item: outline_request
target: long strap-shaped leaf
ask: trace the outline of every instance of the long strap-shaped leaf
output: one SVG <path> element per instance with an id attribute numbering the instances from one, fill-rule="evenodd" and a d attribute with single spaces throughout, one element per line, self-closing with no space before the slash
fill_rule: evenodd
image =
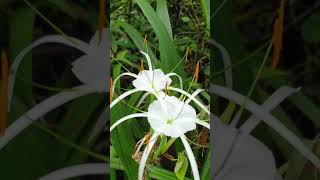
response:
<path id="1" fill-rule="evenodd" d="M 154 10 L 146 0 L 136 0 L 137 3 L 153 28 L 159 40 L 159 45 L 161 61 L 161 69 L 162 69 L 167 73 L 169 73 L 172 69 L 172 67 L 174 67 L 178 64 L 180 59 L 179 60 L 178 55 L 174 44 L 165 26 L 157 14 Z M 178 74 L 182 76 L 184 75 L 183 67 L 181 65 L 176 68 L 175 72 Z"/>

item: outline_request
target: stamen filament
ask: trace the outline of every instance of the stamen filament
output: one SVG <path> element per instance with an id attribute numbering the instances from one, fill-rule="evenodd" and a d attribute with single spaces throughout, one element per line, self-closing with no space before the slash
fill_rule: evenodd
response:
<path id="1" fill-rule="evenodd" d="M 105 26 L 105 8 L 106 10 L 105 0 L 100 0 L 99 3 L 99 40 L 98 44 L 100 44 L 102 39 L 103 31 L 103 30 Z"/>
<path id="2" fill-rule="evenodd" d="M 7 127 L 8 123 L 8 58 L 6 53 L 3 49 L 2 53 L 1 64 L 2 83 L 1 84 L 0 105 L 1 103 L 0 118 L 0 135 L 3 135 Z"/>

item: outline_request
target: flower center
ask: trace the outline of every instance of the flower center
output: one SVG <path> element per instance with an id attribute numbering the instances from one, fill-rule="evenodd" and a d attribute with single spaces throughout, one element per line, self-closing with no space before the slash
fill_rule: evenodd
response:
<path id="1" fill-rule="evenodd" d="M 173 124 L 173 119 L 168 119 L 167 121 L 166 119 L 166 124 L 171 125 Z"/>

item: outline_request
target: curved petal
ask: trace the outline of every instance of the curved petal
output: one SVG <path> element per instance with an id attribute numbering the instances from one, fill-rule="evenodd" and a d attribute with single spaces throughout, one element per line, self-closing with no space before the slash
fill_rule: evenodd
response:
<path id="1" fill-rule="evenodd" d="M 144 101 L 151 93 L 148 92 L 144 94 L 141 98 L 137 105 L 137 107 L 140 107 L 141 105 Z"/>
<path id="2" fill-rule="evenodd" d="M 109 117 L 110 109 L 108 108 L 106 108 L 100 115 L 88 139 L 88 142 L 92 141 L 92 139 L 96 137 L 99 133 L 103 131 L 103 130 L 106 126 L 108 121 L 109 121 L 109 118 L 106 117 Z"/>
<path id="3" fill-rule="evenodd" d="M 47 43 L 58 43 L 67 45 L 75 48 L 85 53 L 87 52 L 89 45 L 86 43 L 82 41 L 75 38 L 70 38 L 73 40 L 71 41 L 60 35 L 50 35 L 39 39 L 30 44 L 30 45 L 22 50 L 17 56 L 13 62 L 13 63 L 10 69 L 9 82 L 9 95 L 8 93 L 9 99 L 9 110 L 11 103 L 14 86 L 15 77 L 19 66 L 25 55 L 34 48 L 39 45 Z"/>
<path id="4" fill-rule="evenodd" d="M 194 98 L 200 93 L 204 90 L 202 89 L 197 89 L 191 96 Z M 190 103 L 192 99 L 190 98 L 188 98 L 185 103 L 188 104 Z"/>
<path id="5" fill-rule="evenodd" d="M 295 89 L 287 86 L 282 86 L 284 87 L 281 87 L 277 90 L 265 101 L 261 107 L 266 111 L 269 112 L 277 106 L 285 99 L 294 93 L 298 92 L 301 89 L 299 88 Z M 249 116 L 251 117 L 240 127 L 241 132 L 248 134 L 259 124 L 261 120 L 256 118 L 254 115 Z"/>
<path id="6" fill-rule="evenodd" d="M 152 91 L 143 90 L 139 89 L 133 89 L 124 93 L 118 97 L 113 101 L 112 102 L 110 105 L 110 109 L 123 99 L 130 95 L 140 91 L 145 91 L 150 93 L 154 95 L 159 101 L 161 105 L 165 111 L 168 111 L 166 106 L 165 105 L 163 101 L 163 99 L 164 98 L 160 97 L 160 95 Z"/>
<path id="7" fill-rule="evenodd" d="M 76 177 L 90 175 L 104 175 L 109 174 L 109 164 L 103 163 L 90 163 L 86 164 L 83 164 L 71 166 L 54 171 L 44 176 L 39 178 L 39 180 L 62 180 Z"/>
<path id="8" fill-rule="evenodd" d="M 110 128 L 110 132 L 112 132 L 112 130 L 125 121 L 133 118 L 142 117 L 147 117 L 158 118 L 156 117 L 146 113 L 134 113 L 136 114 L 131 114 L 124 117 L 116 121 Z"/>
<path id="9" fill-rule="evenodd" d="M 214 126 L 213 135 L 212 133 L 211 139 L 213 143 L 213 167 L 215 167 L 212 172 L 211 176 L 213 179 L 226 180 L 242 179 L 249 180 L 272 180 L 276 172 L 276 166 L 274 158 L 271 151 L 263 144 L 256 139 L 249 135 L 242 133 L 236 129 L 231 127 L 224 124 L 217 118 L 213 117 L 212 121 Z"/>
<path id="10" fill-rule="evenodd" d="M 154 133 L 150 139 L 151 139 L 151 140 L 148 145 L 145 149 L 142 155 L 139 165 L 138 178 L 139 180 L 143 180 L 144 168 L 145 170 L 146 163 L 148 159 L 148 157 L 157 139 L 159 135 L 156 133 Z"/>
<path id="11" fill-rule="evenodd" d="M 208 129 L 210 129 L 210 124 L 206 122 L 201 120 L 197 120 L 196 123 L 205 127 Z"/>
<path id="12" fill-rule="evenodd" d="M 170 73 L 166 74 L 167 77 L 174 76 L 178 77 L 180 85 L 180 89 L 183 89 L 183 81 L 181 77 L 182 76 L 177 75 L 179 74 L 173 73 Z"/>
<path id="13" fill-rule="evenodd" d="M 290 143 L 293 146 L 304 156 L 313 163 L 316 167 L 320 168 L 320 161 L 316 155 L 314 155 L 310 149 L 294 134 L 289 130 L 282 124 L 273 116 L 269 113 L 268 113 L 258 105 L 252 101 L 248 100 L 247 100 L 245 104 L 245 108 L 251 112 L 257 117 L 263 120 L 264 120 L 265 123 L 271 127 Z M 218 85 L 212 84 L 210 86 L 210 92 L 218 95 L 236 103 L 239 105 L 242 105 L 246 98 L 242 95 L 236 92 L 224 87 Z"/>
<path id="14" fill-rule="evenodd" d="M 200 107 L 208 114 L 210 114 L 209 110 L 195 98 L 191 95 L 185 91 L 180 89 L 176 88 L 170 86 L 170 87 L 167 88 L 170 90 L 171 90 L 179 92 L 179 93 L 183 94 L 188 97 L 193 101 Z"/>
<path id="15" fill-rule="evenodd" d="M 123 99 L 127 97 L 127 96 L 131 96 L 130 95 L 140 91 L 142 91 L 138 89 L 134 89 L 129 91 L 128 91 L 124 93 L 118 97 L 114 100 L 112 102 L 110 105 L 110 109 L 119 102 Z"/>
<path id="16" fill-rule="evenodd" d="M 198 169 L 197 163 L 194 156 L 193 152 L 189 144 L 186 139 L 185 135 L 181 135 L 183 136 L 180 136 L 180 138 L 185 148 L 187 156 L 189 160 L 193 174 L 194 178 L 194 180 L 200 180 L 200 177 Z"/>
<path id="17" fill-rule="evenodd" d="M 6 144 L 23 130 L 30 125 L 34 121 L 45 115 L 47 113 L 65 103 L 74 99 L 85 95 L 90 94 L 95 92 L 95 90 L 89 87 L 84 85 L 85 86 L 80 86 L 72 89 L 76 90 L 74 91 L 62 92 L 47 99 L 35 106 L 30 110 L 15 121 L 6 129 L 5 134 L 1 137 L 0 138 L 0 149 L 2 149 Z"/>
<path id="18" fill-rule="evenodd" d="M 150 57 L 148 54 L 142 51 L 140 51 L 146 58 L 150 72 L 151 71 L 152 73 L 153 69 Z M 151 74 L 151 78 L 149 79 L 153 80 L 153 75 L 154 74 L 150 73 Z"/>
<path id="19" fill-rule="evenodd" d="M 220 44 L 213 39 L 211 39 L 211 43 L 218 48 L 221 53 L 224 67 L 225 72 L 225 76 L 226 86 L 231 89 L 233 88 L 233 82 L 232 67 L 231 58 L 228 52 L 225 48 L 225 47 Z"/>
<path id="20" fill-rule="evenodd" d="M 114 82 L 112 88 L 113 86 L 112 90 L 112 94 L 114 94 L 114 92 L 115 86 L 117 82 L 121 77 L 125 76 L 129 76 L 133 77 L 137 79 L 139 78 L 136 74 L 128 72 L 120 74 L 117 78 L 114 79 Z"/>

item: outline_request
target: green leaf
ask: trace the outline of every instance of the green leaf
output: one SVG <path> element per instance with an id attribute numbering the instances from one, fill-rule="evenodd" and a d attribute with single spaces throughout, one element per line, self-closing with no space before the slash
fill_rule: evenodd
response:
<path id="1" fill-rule="evenodd" d="M 182 16 L 184 17 L 181 17 L 181 20 L 184 22 L 189 22 L 190 20 L 190 18 L 186 16 Z"/>
<path id="2" fill-rule="evenodd" d="M 157 2 L 156 11 L 163 24 L 164 24 L 171 38 L 172 40 L 173 38 L 172 33 L 171 22 L 170 24 L 170 19 L 166 3 L 166 0 L 157 0 Z"/>
<path id="3" fill-rule="evenodd" d="M 188 169 L 188 160 L 184 153 L 179 152 L 181 153 L 178 154 L 178 160 L 175 166 L 174 171 L 174 172 L 179 180 L 184 180 L 184 178 Z"/>
<path id="4" fill-rule="evenodd" d="M 319 43 L 320 41 L 320 12 L 319 12 L 312 15 L 303 23 L 302 28 L 302 37 L 303 37 L 305 41 L 312 43 Z"/>
<path id="5" fill-rule="evenodd" d="M 102 94 L 91 94 L 77 99 L 72 102 L 68 108 L 68 110 L 63 118 L 58 125 L 57 129 L 59 133 L 64 135 L 67 138 L 73 141 L 75 141 L 83 134 L 83 130 L 87 127 L 87 123 L 90 122 L 92 115 L 97 109 L 104 99 Z M 69 157 L 69 156 L 73 149 L 62 144 L 56 148 L 58 148 L 57 153 L 57 164 L 61 164 L 62 162 L 69 163 L 68 165 L 74 164 L 66 161 Z M 90 104 L 90 106 L 87 105 Z"/>
<path id="6" fill-rule="evenodd" d="M 318 117 L 320 117 L 320 111 L 318 107 L 307 97 L 302 93 L 300 92 L 290 97 L 289 98 L 290 102 L 294 104 L 300 111 L 304 113 L 304 115 L 308 117 L 315 125 L 316 127 L 320 127 L 320 121 Z"/>
<path id="7" fill-rule="evenodd" d="M 139 6 L 148 20 L 156 34 L 159 40 L 159 44 L 161 63 L 161 69 L 162 69 L 167 73 L 171 72 L 176 65 L 180 65 L 175 69 L 175 72 L 182 76 L 184 76 L 183 66 L 179 63 L 180 59 L 177 53 L 176 48 L 165 26 L 162 22 L 161 20 L 154 10 L 146 0 L 137 0 L 137 2 Z"/>
<path id="8" fill-rule="evenodd" d="M 203 16 L 205 19 L 206 24 L 206 28 L 208 35 L 210 32 L 209 33 L 210 29 L 210 0 L 200 0 L 200 3 L 202 11 Z"/>
<path id="9" fill-rule="evenodd" d="M 221 121 L 227 124 L 229 124 L 231 121 L 236 108 L 236 104 L 233 102 L 229 102 L 229 103 L 226 109 L 221 116 Z"/>
<path id="10" fill-rule="evenodd" d="M 125 123 L 124 123 L 120 125 L 110 134 L 111 145 L 112 144 L 116 151 L 123 165 L 128 178 L 128 179 L 132 180 L 136 180 L 137 178 L 138 168 L 137 163 L 133 160 L 131 156 L 134 150 L 135 142 L 132 135 L 131 131 L 127 130 L 131 128 Z M 110 118 L 111 122 L 110 125 L 112 125 L 115 121 L 128 114 L 128 108 L 126 108 L 126 106 L 122 104 L 117 104 L 119 105 L 114 106 L 110 113 Z"/>
<path id="11" fill-rule="evenodd" d="M 22 6 L 17 8 L 13 14 L 13 15 L 9 17 L 9 56 L 11 63 L 20 52 L 23 49 L 32 43 L 32 38 L 34 27 L 35 14 L 33 10 L 26 6 Z M 29 105 L 33 103 L 32 92 L 32 85 L 24 81 L 17 79 L 15 83 L 14 94 L 19 95 L 25 103 Z M 25 56 L 23 61 L 21 63 L 16 77 L 22 77 L 28 81 L 32 81 L 32 56 L 30 52 L 29 54 Z"/>
<path id="12" fill-rule="evenodd" d="M 32 126 L 30 126 L 24 130 L 16 137 L 6 146 L 0 150 L 0 160 L 2 167 L 0 169 L 1 179 L 36 179 L 45 174 L 49 173 L 50 169 L 53 169 L 53 164 L 50 162 L 53 162 L 55 158 L 55 153 L 47 153 L 50 152 L 55 152 L 54 148 L 55 148 L 57 144 L 54 140 L 53 142 L 51 137 L 45 134 L 38 129 Z M 14 119 L 19 117 L 29 109 L 19 97 L 14 97 L 12 106 L 15 107 L 10 113 L 10 123 Z M 30 162 L 33 162 L 31 167 Z"/>
<path id="13" fill-rule="evenodd" d="M 139 50 L 144 51 L 146 51 L 144 47 L 143 46 L 144 40 L 143 38 L 135 28 L 129 24 L 125 22 L 119 21 L 120 26 L 123 28 L 132 40 Z M 153 62 L 153 63 L 157 63 L 157 59 L 156 57 L 149 46 L 147 47 L 147 51 L 150 57 Z"/>
<path id="14" fill-rule="evenodd" d="M 210 178 L 210 170 L 211 162 L 210 155 L 210 151 L 208 151 L 208 155 L 206 157 L 206 161 L 205 159 L 204 165 L 202 169 L 201 175 L 201 179 L 206 180 L 206 179 L 209 180 Z"/>

